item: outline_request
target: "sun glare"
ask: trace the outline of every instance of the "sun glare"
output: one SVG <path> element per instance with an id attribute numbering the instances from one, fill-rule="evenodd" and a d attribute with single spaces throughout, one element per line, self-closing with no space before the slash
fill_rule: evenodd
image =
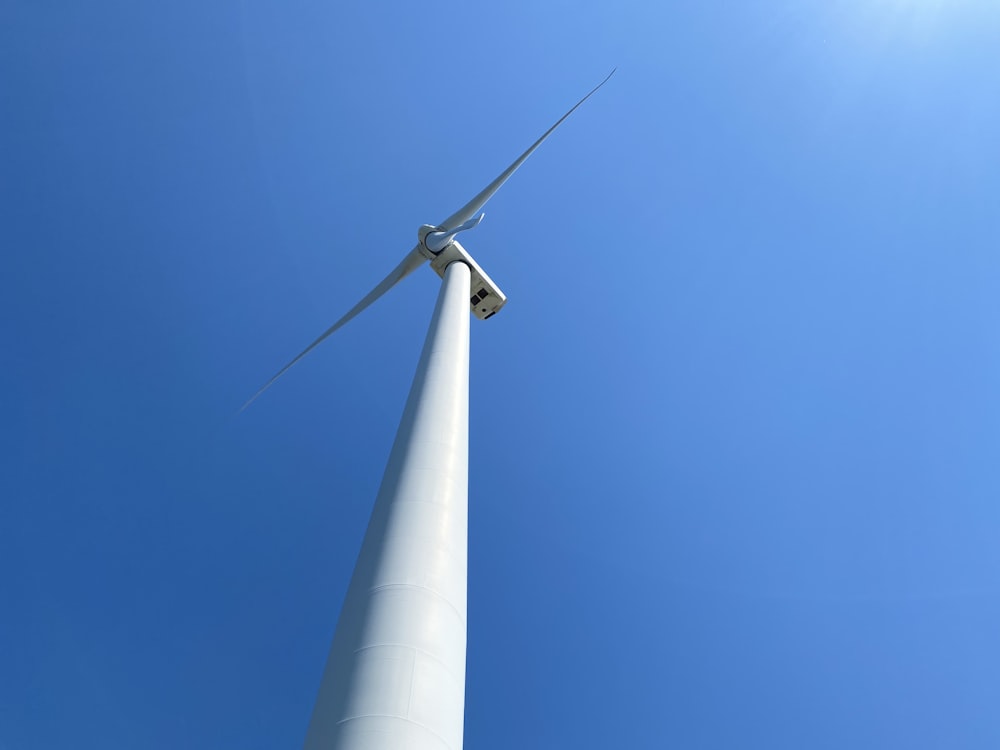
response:
<path id="1" fill-rule="evenodd" d="M 982 22 L 983 15 L 997 10 L 1000 5 L 992 0 L 849 0 L 839 5 L 840 14 L 845 20 L 852 16 L 853 25 L 863 27 L 877 37 L 888 39 L 907 39 L 918 44 L 932 43 L 956 28 L 972 25 Z"/>

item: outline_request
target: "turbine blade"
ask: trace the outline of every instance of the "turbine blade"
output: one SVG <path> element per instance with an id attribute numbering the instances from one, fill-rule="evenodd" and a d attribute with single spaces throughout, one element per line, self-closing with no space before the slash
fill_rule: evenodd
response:
<path id="1" fill-rule="evenodd" d="M 372 290 L 344 315 L 293 359 L 282 368 L 247 401 L 242 405 L 237 413 L 241 413 L 289 369 L 323 341 L 355 317 L 423 263 L 426 259 L 421 253 L 418 247 L 411 251 L 393 271 L 389 274 Z"/>
<path id="2" fill-rule="evenodd" d="M 478 214 L 486 203 L 520 166 L 563 121 L 585 101 L 608 81 L 616 71 L 615 67 L 604 80 L 582 98 L 553 125 L 513 163 L 506 170 L 462 208 L 439 225 L 441 231 L 448 231 L 468 221 Z"/>

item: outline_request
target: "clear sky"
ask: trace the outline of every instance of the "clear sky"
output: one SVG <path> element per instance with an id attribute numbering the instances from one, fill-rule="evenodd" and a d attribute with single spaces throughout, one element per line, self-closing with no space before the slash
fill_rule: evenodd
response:
<path id="1" fill-rule="evenodd" d="M 297 366 L 240 417 L 233 412 L 274 372 L 382 278 L 414 244 L 418 225 L 442 220 L 486 184 L 613 66 L 619 70 L 504 186 L 465 243 L 510 299 L 490 322 L 472 321 L 469 644 L 466 748 L 1000 748 L 1000 5 L 992 0 L 687 0 L 680 2 L 342 3 L 314 0 L 141 3 L 10 1 L 0 16 L 0 748 L 295 748 L 301 745 L 334 626 L 440 283 L 423 268 Z"/>

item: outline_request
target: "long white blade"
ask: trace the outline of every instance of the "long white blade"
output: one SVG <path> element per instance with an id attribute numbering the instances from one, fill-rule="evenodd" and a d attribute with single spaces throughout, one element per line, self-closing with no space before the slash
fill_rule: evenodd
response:
<path id="1" fill-rule="evenodd" d="M 569 110 L 514 162 L 498 177 L 468 203 L 457 212 L 438 225 L 442 231 L 451 230 L 468 221 L 478 214 L 487 202 L 544 140 L 585 101 L 608 81 L 615 71 L 616 67 L 605 79 L 581 99 Z"/>
<path id="2" fill-rule="evenodd" d="M 414 248 L 391 273 L 343 316 L 279 371 L 246 402 L 241 407 L 238 413 L 242 412 L 289 369 L 323 341 L 359 314 L 400 281 L 427 260 L 420 252 L 419 248 Z"/>

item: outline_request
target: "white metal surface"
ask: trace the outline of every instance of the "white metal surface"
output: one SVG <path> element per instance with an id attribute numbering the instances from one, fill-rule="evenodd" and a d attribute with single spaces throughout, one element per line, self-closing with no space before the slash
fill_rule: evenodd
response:
<path id="1" fill-rule="evenodd" d="M 431 262 L 431 267 L 439 276 L 444 277 L 445 271 L 452 262 L 459 261 L 465 263 L 471 270 L 470 295 L 470 304 L 472 313 L 482 320 L 488 319 L 494 315 L 503 307 L 507 300 L 505 295 L 457 240 L 449 243 Z"/>
<path id="2" fill-rule="evenodd" d="M 468 391 L 470 269 L 463 262 L 448 265 L 425 344 L 337 627 L 304 745 L 307 750 L 460 750 L 463 741 L 467 582 Z"/>
<path id="3" fill-rule="evenodd" d="M 485 212 L 451 229 L 443 231 L 432 225 L 423 225 L 418 231 L 419 243 L 433 256 L 441 252 L 454 239 L 457 234 L 476 227 L 485 216 Z"/>

